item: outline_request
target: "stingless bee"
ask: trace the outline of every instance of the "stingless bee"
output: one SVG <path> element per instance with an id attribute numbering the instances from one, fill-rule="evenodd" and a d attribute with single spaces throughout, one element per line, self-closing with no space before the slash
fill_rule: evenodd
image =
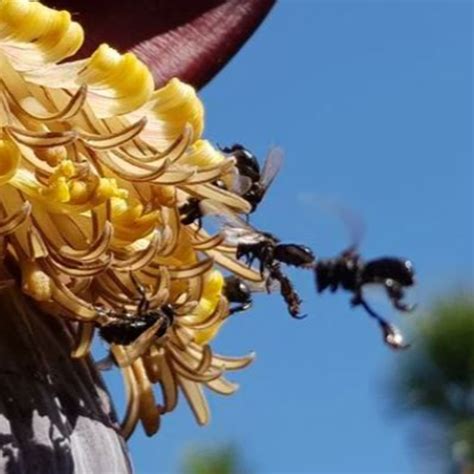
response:
<path id="1" fill-rule="evenodd" d="M 230 303 L 235 303 L 235 306 L 230 307 L 229 311 L 229 315 L 248 310 L 252 305 L 252 292 L 248 284 L 242 279 L 233 275 L 225 277 L 224 295 Z"/>
<path id="2" fill-rule="evenodd" d="M 136 309 L 136 311 L 130 311 L 124 308 L 117 310 L 100 306 L 96 306 L 98 320 L 96 324 L 98 327 L 100 336 L 110 344 L 129 345 L 135 342 L 146 332 L 151 332 L 156 339 L 164 336 L 173 323 L 175 314 L 172 305 L 166 304 L 158 308 L 151 308 L 146 294 L 146 290 L 132 273 L 131 278 L 141 297 Z"/>
<path id="3" fill-rule="evenodd" d="M 221 223 L 221 231 L 227 244 L 236 246 L 236 259 L 246 258 L 246 263 L 251 266 L 254 261 L 258 259 L 260 272 L 266 283 L 268 292 L 274 280 L 279 283 L 281 295 L 285 301 L 292 317 L 299 318 L 301 300 L 291 281 L 283 272 L 281 268 L 282 263 L 288 265 L 303 268 L 314 268 L 315 256 L 309 247 L 302 245 L 281 243 L 277 237 L 270 233 L 257 230 L 251 226 L 224 206 L 207 200 L 202 201 L 201 205 L 206 215 L 214 215 Z"/>
<path id="4" fill-rule="evenodd" d="M 283 152 L 281 148 L 274 147 L 269 151 L 262 170 L 255 155 L 239 144 L 236 144 L 231 147 L 222 148 L 222 151 L 236 160 L 236 165 L 240 178 L 240 190 L 235 191 L 251 205 L 251 213 L 255 211 L 261 202 L 278 173 L 283 163 Z"/>
<path id="5" fill-rule="evenodd" d="M 351 306 L 362 306 L 370 317 L 374 318 L 381 328 L 384 340 L 389 346 L 395 349 L 404 349 L 410 346 L 404 343 L 402 335 L 396 327 L 390 324 L 386 320 L 373 310 L 363 297 L 363 290 L 365 286 L 370 284 L 383 286 L 386 291 L 390 301 L 397 310 L 405 312 L 413 311 L 415 307 L 402 302 L 405 288 L 413 286 L 415 282 L 414 269 L 410 260 L 390 256 L 364 261 L 357 249 L 363 233 L 363 224 L 360 218 L 341 206 L 333 205 L 331 210 L 338 213 L 352 234 L 352 244 L 333 259 L 320 259 L 314 266 L 315 283 L 317 292 L 321 293 L 328 289 L 332 292 L 342 289 L 352 293 Z"/>

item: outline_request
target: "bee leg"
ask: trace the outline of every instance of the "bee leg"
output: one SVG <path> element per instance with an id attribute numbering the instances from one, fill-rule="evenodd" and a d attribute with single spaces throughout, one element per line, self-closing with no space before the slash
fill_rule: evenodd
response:
<path id="1" fill-rule="evenodd" d="M 300 306 L 302 301 L 298 294 L 294 288 L 292 283 L 290 279 L 282 272 L 279 264 L 276 263 L 270 266 L 270 277 L 276 280 L 280 283 L 280 294 L 287 305 L 288 311 L 293 318 L 298 319 L 304 319 L 307 315 L 300 315 Z"/>
<path id="2" fill-rule="evenodd" d="M 271 276 L 270 276 L 266 278 L 265 283 L 265 288 L 267 292 L 267 294 L 271 294 L 273 280 Z"/>
<path id="3" fill-rule="evenodd" d="M 272 257 L 270 253 L 266 250 L 263 250 L 260 258 L 260 262 L 259 269 L 261 277 L 264 278 L 264 275 L 265 269 L 270 267 L 272 262 Z"/>
<path id="4" fill-rule="evenodd" d="M 130 277 L 136 288 L 141 297 L 137 309 L 138 314 L 141 315 L 149 309 L 149 302 L 146 295 L 146 291 L 145 288 L 132 272 L 130 272 Z"/>
<path id="5" fill-rule="evenodd" d="M 249 309 L 252 305 L 251 301 L 247 303 L 241 304 L 229 308 L 229 315 L 236 314 L 234 313 L 245 311 Z"/>
<path id="6" fill-rule="evenodd" d="M 260 274 L 262 278 L 264 277 L 264 273 L 265 269 L 269 268 L 276 267 L 276 265 L 274 265 L 274 259 L 273 248 L 269 246 L 266 246 L 262 248 L 260 256 Z M 281 273 L 278 266 L 278 269 L 276 271 Z"/>
<path id="7" fill-rule="evenodd" d="M 236 252 L 236 259 L 239 260 L 243 257 L 245 256 L 248 261 L 248 252 L 244 251 L 240 246 L 238 246 Z"/>
<path id="8" fill-rule="evenodd" d="M 409 344 L 404 343 L 402 334 L 400 332 L 397 328 L 389 323 L 382 317 L 372 309 L 362 296 L 360 292 L 357 292 L 350 302 L 353 307 L 360 305 L 362 306 L 368 315 L 376 320 L 382 332 L 384 342 L 393 349 L 405 349 L 409 347 Z"/>
<path id="9" fill-rule="evenodd" d="M 369 316 L 373 318 L 383 327 L 388 325 L 387 321 L 372 309 L 362 296 L 361 292 L 357 292 L 351 300 L 351 306 L 354 307 L 358 306 L 362 306 Z"/>
<path id="10" fill-rule="evenodd" d="M 97 316 L 97 318 L 95 322 L 96 326 L 100 328 L 100 327 L 109 323 L 112 318 L 116 319 L 117 318 L 116 313 L 112 310 L 102 305 L 95 305 L 94 308 L 96 312 Z"/>
<path id="11" fill-rule="evenodd" d="M 165 335 L 170 327 L 172 326 L 173 320 L 165 314 L 163 312 L 161 319 L 161 324 L 156 333 L 156 336 L 159 338 Z"/>
<path id="12" fill-rule="evenodd" d="M 416 307 L 416 305 L 410 305 L 406 304 L 401 301 L 404 297 L 404 293 L 402 287 L 398 283 L 391 279 L 386 279 L 384 282 L 384 286 L 387 292 L 389 298 L 393 306 L 400 311 L 405 312 L 409 312 L 413 311 Z"/>

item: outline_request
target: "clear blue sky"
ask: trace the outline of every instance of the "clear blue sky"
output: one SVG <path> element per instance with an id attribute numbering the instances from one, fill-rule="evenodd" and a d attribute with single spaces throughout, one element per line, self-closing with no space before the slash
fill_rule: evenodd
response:
<path id="1" fill-rule="evenodd" d="M 284 240 L 308 243 L 322 258 L 334 255 L 348 243 L 342 223 L 307 204 L 302 196 L 333 198 L 361 213 L 368 227 L 361 251 L 368 258 L 388 254 L 408 256 L 415 262 L 420 285 L 409 297 L 419 302 L 421 314 L 434 296 L 462 284 L 472 285 L 473 275 L 472 55 L 472 3 L 468 1 L 281 1 L 255 36 L 224 71 L 201 93 L 207 109 L 207 137 L 223 145 L 240 141 L 263 157 L 270 145 L 280 144 L 287 152 L 284 168 L 252 222 L 279 235 Z M 416 473 L 422 469 L 412 446 L 410 424 L 395 418 L 382 383 L 403 355 L 392 352 L 382 344 L 376 326 L 359 310 L 350 310 L 347 294 L 315 296 L 310 273 L 294 272 L 294 280 L 304 298 L 309 317 L 301 322 L 290 319 L 278 296 L 257 298 L 254 310 L 230 321 L 215 342 L 216 351 L 234 356 L 256 349 L 258 356 L 253 366 L 231 377 L 242 385 L 238 393 L 228 399 L 209 392 L 213 418 L 209 426 L 199 429 L 183 399 L 175 413 L 165 417 L 159 435 L 148 439 L 139 428 L 129 445 L 137 472 L 178 472 L 180 456 L 189 446 L 233 441 L 239 445 L 250 467 L 257 473 L 298 472 L 329 473 Z M 380 294 L 374 293 L 371 300 L 394 322 L 401 326 L 405 317 L 388 308 Z M 115 398 L 122 399 L 122 388 L 113 376 L 112 389 Z"/>

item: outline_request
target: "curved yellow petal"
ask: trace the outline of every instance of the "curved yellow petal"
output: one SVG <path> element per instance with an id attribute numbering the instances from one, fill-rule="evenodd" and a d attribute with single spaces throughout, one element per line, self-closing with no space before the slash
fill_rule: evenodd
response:
<path id="1" fill-rule="evenodd" d="M 224 159 L 224 155 L 218 150 L 207 140 L 199 139 L 191 146 L 184 157 L 180 161 L 181 164 L 188 164 L 204 168 L 216 165 Z"/>
<path id="2" fill-rule="evenodd" d="M 83 43 L 84 35 L 82 27 L 78 23 L 71 21 L 71 14 L 66 11 L 58 11 L 47 7 L 38 2 L 32 2 L 25 0 L 2 0 L 0 4 L 0 47 L 8 56 L 18 71 L 24 71 L 62 60 L 76 53 Z"/>
<path id="3" fill-rule="evenodd" d="M 121 54 L 106 44 L 102 44 L 92 55 L 78 75 L 77 80 L 79 84 L 87 84 L 94 98 L 94 112 L 100 117 L 124 114 L 144 105 L 150 98 L 154 89 L 154 81 L 151 73 L 147 67 L 132 53 Z"/>
<path id="4" fill-rule="evenodd" d="M 163 149 L 173 143 L 182 135 L 187 124 L 192 126 L 193 133 L 192 142 L 196 141 L 202 134 L 204 127 L 204 108 L 193 87 L 180 81 L 179 79 L 174 78 L 167 83 L 164 87 L 155 91 L 152 96 L 149 103 L 142 109 L 136 112 L 147 117 L 148 121 L 147 125 L 143 134 L 144 138 L 159 149 Z"/>
<path id="5" fill-rule="evenodd" d="M 196 323 L 204 321 L 215 311 L 221 297 L 222 291 L 225 283 L 224 278 L 221 272 L 217 270 L 213 270 L 207 277 L 204 284 L 201 300 L 193 313 Z M 208 343 L 215 337 L 223 322 L 223 320 L 219 320 L 211 326 L 207 328 L 198 330 L 195 333 L 195 342 L 201 345 Z"/>

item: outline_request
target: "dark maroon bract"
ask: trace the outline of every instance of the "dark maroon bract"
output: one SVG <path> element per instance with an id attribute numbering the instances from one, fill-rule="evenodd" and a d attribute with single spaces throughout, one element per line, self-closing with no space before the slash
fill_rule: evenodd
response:
<path id="1" fill-rule="evenodd" d="M 216 75 L 238 51 L 261 23 L 274 4 L 276 0 L 153 0 L 137 1 L 125 0 L 118 2 L 106 0 L 93 1 L 67 0 L 51 0 L 44 3 L 50 6 L 60 9 L 64 8 L 73 13 L 75 20 L 80 22 L 87 32 L 86 40 L 80 54 L 86 56 L 93 52 L 99 44 L 104 42 L 121 51 L 130 50 L 137 54 L 152 70 L 157 88 L 163 85 L 171 78 L 175 76 L 199 89 Z"/>

